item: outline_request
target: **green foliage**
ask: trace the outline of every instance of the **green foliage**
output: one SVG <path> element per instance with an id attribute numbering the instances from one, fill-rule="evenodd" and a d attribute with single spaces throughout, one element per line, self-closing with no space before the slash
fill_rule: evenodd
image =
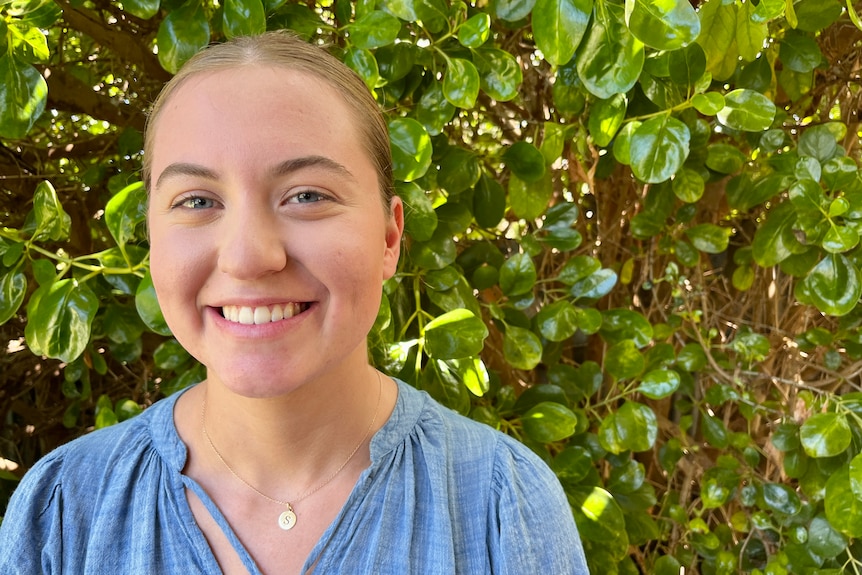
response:
<path id="1" fill-rule="evenodd" d="M 794 573 L 859 572 L 862 564 L 862 393 L 856 391 L 862 348 L 862 179 L 859 167 L 858 82 L 862 25 L 850 2 L 824 1 L 497 0 L 489 3 L 433 0 L 303 2 L 232 0 L 220 3 L 137 0 L 111 5 L 25 0 L 0 5 L 0 255 L 0 326 L 8 344 L 0 381 L 0 502 L 42 449 L 91 427 L 105 427 L 133 416 L 154 399 L 202 380 L 205 371 L 170 337 L 149 276 L 145 193 L 138 179 L 143 114 L 163 81 L 209 41 L 285 27 L 327 45 L 365 80 L 387 114 L 397 191 L 405 202 L 407 239 L 399 273 L 388 282 L 369 348 L 374 363 L 465 414 L 518 438 L 546 459 L 564 484 L 594 573 Z"/>

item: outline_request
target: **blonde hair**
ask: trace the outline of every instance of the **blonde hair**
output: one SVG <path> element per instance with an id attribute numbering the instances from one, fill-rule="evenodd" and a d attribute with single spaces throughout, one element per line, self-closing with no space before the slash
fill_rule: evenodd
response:
<path id="1" fill-rule="evenodd" d="M 236 37 L 224 43 L 211 45 L 199 52 L 184 64 L 178 72 L 163 88 L 153 103 L 146 125 L 144 140 L 144 157 L 142 175 L 146 188 L 150 189 L 153 136 L 162 108 L 171 97 L 190 77 L 199 74 L 257 64 L 275 66 L 308 74 L 324 82 L 336 90 L 352 111 L 364 147 L 376 169 L 382 198 L 387 214 L 394 191 L 390 146 L 386 122 L 379 107 L 362 79 L 343 63 L 322 48 L 305 42 L 291 31 L 271 31 L 258 36 Z"/>

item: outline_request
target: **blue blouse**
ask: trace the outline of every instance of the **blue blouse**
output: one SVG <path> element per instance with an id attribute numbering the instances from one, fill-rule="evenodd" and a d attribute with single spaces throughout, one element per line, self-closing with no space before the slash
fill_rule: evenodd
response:
<path id="1" fill-rule="evenodd" d="M 371 465 L 362 473 L 342 510 L 310 553 L 302 573 L 400 575 L 412 573 L 433 574 L 587 575 L 588 571 L 571 510 L 557 478 L 542 460 L 517 441 L 437 404 L 431 397 L 399 381 L 399 396 L 392 417 L 374 436 L 370 445 Z M 261 573 L 207 493 L 194 481 L 182 474 L 188 452 L 172 421 L 177 394 L 159 402 L 129 421 L 88 434 L 46 455 L 27 474 L 13 495 L 0 530 L 0 574 L 70 573 L 79 574 L 151 573 L 192 575 L 221 573 L 219 566 L 194 518 L 184 493 L 187 487 L 197 494 L 231 542 L 250 573 Z"/>

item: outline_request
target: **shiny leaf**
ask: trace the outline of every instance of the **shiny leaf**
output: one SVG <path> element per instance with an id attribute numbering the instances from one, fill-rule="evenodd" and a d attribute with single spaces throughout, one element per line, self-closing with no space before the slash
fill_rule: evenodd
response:
<path id="1" fill-rule="evenodd" d="M 483 321 L 467 309 L 457 309 L 439 316 L 427 324 L 424 329 L 425 349 L 429 356 L 438 359 L 452 359 L 472 357 L 478 355 L 484 347 L 484 340 L 488 334 L 488 330 Z"/>
<path id="2" fill-rule="evenodd" d="M 644 0 L 626 0 L 625 4 L 626 22 L 633 35 L 646 45 L 658 50 L 676 50 L 691 44 L 700 34 L 700 23 L 697 13 L 692 5 L 687 2 Z"/>
<path id="3" fill-rule="evenodd" d="M 459 58 L 450 58 L 448 64 L 442 86 L 444 97 L 454 106 L 467 109 L 472 108 L 476 101 L 480 87 L 479 74 L 474 64 L 467 60 Z"/>
<path id="4" fill-rule="evenodd" d="M 563 65 L 571 60 L 586 31 L 593 8 L 593 0 L 538 0 L 533 15 L 533 32 L 537 47 L 541 50 L 546 60 L 553 65 Z"/>
<path id="5" fill-rule="evenodd" d="M 675 118 L 666 115 L 662 115 L 644 122 L 632 135 L 630 147 L 631 165 L 635 176 L 647 183 L 659 183 L 670 179 L 680 168 L 688 156 L 690 135 L 688 127 L 683 123 Z"/>

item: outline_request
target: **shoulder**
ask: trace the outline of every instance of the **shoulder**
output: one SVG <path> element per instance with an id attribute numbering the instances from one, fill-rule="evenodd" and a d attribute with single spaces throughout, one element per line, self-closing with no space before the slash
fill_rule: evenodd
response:
<path id="1" fill-rule="evenodd" d="M 165 426 L 171 418 L 172 397 L 158 402 L 136 417 L 113 426 L 91 432 L 57 448 L 40 459 L 25 475 L 13 494 L 3 524 L 19 517 L 39 517 L 47 514 L 50 508 L 63 502 L 68 505 L 73 501 L 81 502 L 83 510 L 106 476 L 113 473 L 122 472 L 122 468 L 133 464 L 135 457 L 129 458 L 130 454 L 153 451 L 153 428 Z"/>
<path id="2" fill-rule="evenodd" d="M 528 494 L 530 504 L 546 504 L 550 507 L 562 507 L 571 519 L 566 500 L 558 479 L 545 461 L 521 442 L 483 423 L 472 420 L 438 403 L 426 393 L 399 382 L 401 419 L 407 419 L 409 425 L 401 423 L 403 437 L 398 441 L 426 462 L 436 462 L 430 468 L 448 476 L 447 480 L 455 486 L 459 496 L 485 501 L 491 505 L 504 505 L 510 501 L 519 501 Z"/>
<path id="3" fill-rule="evenodd" d="M 413 430 L 409 435 L 414 451 L 420 450 L 423 461 L 435 459 L 441 463 L 446 477 L 436 477 L 435 481 L 449 484 L 449 502 L 457 507 L 448 509 L 450 516 L 462 522 L 460 530 L 481 529 L 482 535 L 476 534 L 489 558 L 491 570 L 496 573 L 526 573 L 542 571 L 554 573 L 580 574 L 587 573 L 581 544 L 568 499 L 557 477 L 545 461 L 521 442 L 483 423 L 474 421 L 441 405 L 424 393 L 399 382 L 404 401 L 416 405 Z"/>

